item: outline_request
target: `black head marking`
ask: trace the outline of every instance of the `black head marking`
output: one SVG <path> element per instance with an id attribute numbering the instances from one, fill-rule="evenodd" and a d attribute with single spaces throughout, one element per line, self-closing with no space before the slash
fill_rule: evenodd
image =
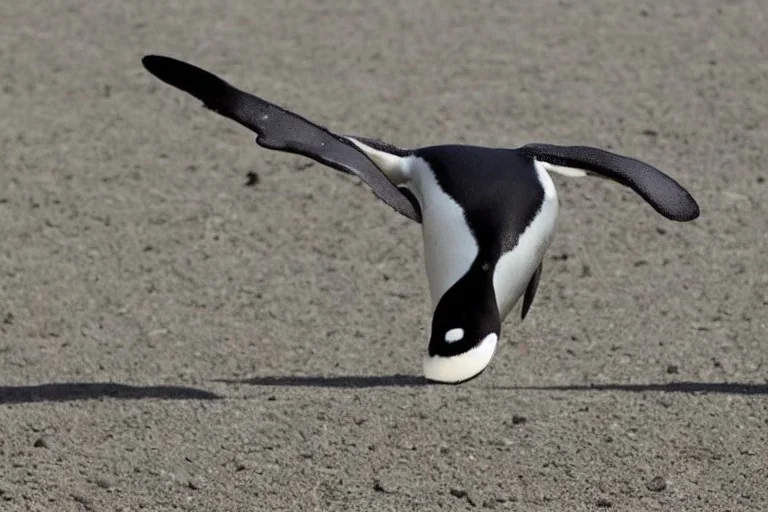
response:
<path id="1" fill-rule="evenodd" d="M 433 315 L 431 334 L 428 350 L 429 356 L 451 357 L 465 353 L 475 347 L 490 334 L 500 335 L 501 321 L 494 292 L 491 266 L 477 258 L 467 273 L 454 284 L 439 300 Z"/>
<path id="2" fill-rule="evenodd" d="M 417 222 L 421 219 L 419 206 L 413 197 L 402 193 L 351 141 L 311 122 L 283 108 L 240 90 L 209 72 L 178 60 L 167 57 L 150 55 L 143 58 L 142 63 L 148 71 L 164 82 L 182 90 L 202 101 L 206 107 L 221 115 L 237 122 L 257 133 L 257 143 L 265 148 L 303 155 L 342 172 L 357 175 L 370 187 L 377 196 L 399 213 Z"/>

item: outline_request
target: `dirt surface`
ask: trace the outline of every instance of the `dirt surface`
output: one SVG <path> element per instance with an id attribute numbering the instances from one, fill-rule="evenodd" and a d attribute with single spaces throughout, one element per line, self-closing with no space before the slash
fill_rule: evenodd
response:
<path id="1" fill-rule="evenodd" d="M 106 1 L 4 2 L 0 5 L 0 153 L 0 511 L 293 510 L 743 511 L 768 509 L 768 385 L 766 315 L 768 308 L 768 37 L 768 9 L 762 0 L 667 2 L 485 1 L 305 2 Z M 533 309 L 525 323 L 505 322 L 502 349 L 483 376 L 461 387 L 424 385 L 420 374 L 431 316 L 418 226 L 397 215 L 354 180 L 298 157 L 262 150 L 244 128 L 202 109 L 197 101 L 153 79 L 139 64 L 144 53 L 169 54 L 211 69 L 236 84 L 341 132 L 371 136 L 409 147 L 451 142 L 515 147 L 531 141 L 600 146 L 645 160 L 667 171 L 692 191 L 702 206 L 702 218 L 682 225 L 665 220 L 629 190 L 605 181 L 556 179 L 563 211 Z M 258 183 L 245 187 L 248 172 L 258 174 Z"/>

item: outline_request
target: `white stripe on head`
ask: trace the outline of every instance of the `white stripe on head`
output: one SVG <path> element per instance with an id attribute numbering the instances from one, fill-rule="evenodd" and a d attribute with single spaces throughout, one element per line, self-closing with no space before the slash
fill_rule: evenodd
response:
<path id="1" fill-rule="evenodd" d="M 461 328 L 453 328 L 445 333 L 445 341 L 448 343 L 453 343 L 462 340 L 464 337 L 464 330 Z"/>

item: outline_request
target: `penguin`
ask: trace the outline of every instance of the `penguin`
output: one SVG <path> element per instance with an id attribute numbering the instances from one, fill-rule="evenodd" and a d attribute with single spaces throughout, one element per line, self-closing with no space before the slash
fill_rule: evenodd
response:
<path id="1" fill-rule="evenodd" d="M 502 323 L 522 298 L 520 321 L 524 320 L 532 305 L 542 273 L 543 256 L 551 243 L 559 212 L 559 201 L 551 173 L 573 178 L 588 176 L 602 177 L 632 189 L 662 216 L 679 223 L 697 219 L 700 209 L 692 195 L 670 176 L 642 161 L 593 147 L 531 143 L 513 149 L 451 144 L 403 149 L 374 138 L 337 134 L 279 106 L 238 89 L 212 73 L 168 56 L 148 55 L 141 60 L 145 68 L 158 79 L 195 97 L 207 108 L 252 130 L 260 147 L 305 156 L 341 172 L 360 177 L 378 198 L 402 215 L 422 225 L 424 265 L 433 310 L 430 335 L 423 361 L 423 375 L 429 382 L 459 384 L 477 377 L 488 367 L 498 349 Z"/>

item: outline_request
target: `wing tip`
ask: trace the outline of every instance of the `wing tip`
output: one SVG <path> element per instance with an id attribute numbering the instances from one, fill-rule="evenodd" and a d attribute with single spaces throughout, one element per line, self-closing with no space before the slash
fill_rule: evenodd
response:
<path id="1" fill-rule="evenodd" d="M 168 56 L 149 54 L 142 57 L 142 63 L 146 70 L 160 80 L 189 94 L 202 101 L 206 106 L 215 110 L 234 89 L 222 79 L 211 73 L 196 66 Z"/>
<path id="2" fill-rule="evenodd" d="M 182 62 L 170 57 L 154 54 L 149 54 L 142 57 L 141 61 L 146 70 L 156 77 L 168 83 L 168 78 L 170 78 L 170 68 L 179 66 L 177 64 L 183 64 Z"/>
<path id="3" fill-rule="evenodd" d="M 699 205 L 697 202 L 688 191 L 681 187 L 682 197 L 672 205 L 659 210 L 661 214 L 671 220 L 679 222 L 688 222 L 697 219 L 701 213 Z"/>

